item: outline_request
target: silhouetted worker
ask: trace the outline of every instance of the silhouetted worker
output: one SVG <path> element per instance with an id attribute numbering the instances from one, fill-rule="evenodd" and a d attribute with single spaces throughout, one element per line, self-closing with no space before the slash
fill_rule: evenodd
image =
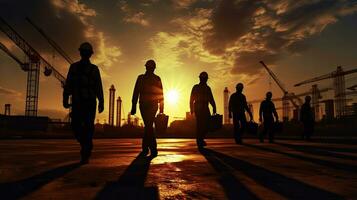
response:
<path id="1" fill-rule="evenodd" d="M 232 112 L 233 114 L 234 134 L 235 140 L 237 144 L 241 144 L 242 142 L 242 135 L 245 130 L 247 123 L 245 112 L 247 111 L 250 117 L 251 122 L 253 120 L 253 116 L 248 106 L 245 95 L 242 92 L 244 87 L 242 83 L 238 83 L 236 86 L 236 92 L 230 96 L 229 103 L 229 117 L 232 118 Z"/>
<path id="2" fill-rule="evenodd" d="M 81 44 L 79 48 L 81 60 L 71 65 L 68 72 L 63 94 L 63 105 L 66 109 L 72 106 L 71 119 L 71 123 L 75 136 L 81 147 L 81 163 L 84 164 L 88 163 L 93 146 L 92 139 L 94 132 L 94 121 L 96 113 L 96 107 L 97 103 L 96 98 L 99 101 L 98 108 L 99 113 L 103 112 L 104 108 L 104 100 L 100 72 L 97 66 L 90 62 L 90 58 L 93 53 L 93 49 L 90 43 L 86 42 Z M 69 96 L 72 96 L 72 105 L 69 104 Z"/>
<path id="3" fill-rule="evenodd" d="M 278 115 L 276 111 L 274 103 L 271 101 L 272 97 L 272 93 L 271 92 L 267 92 L 266 95 L 266 99 L 261 102 L 259 112 L 259 121 L 262 122 L 263 120 L 263 131 L 260 135 L 260 142 L 263 142 L 264 140 L 265 135 L 268 133 L 269 138 L 269 142 L 272 143 L 274 142 L 274 118 L 275 116 L 275 121 L 278 122 Z"/>
<path id="4" fill-rule="evenodd" d="M 302 139 L 304 139 L 309 140 L 314 131 L 314 125 L 315 121 L 314 120 L 314 116 L 313 111 L 310 105 L 311 99 L 310 95 L 305 97 L 305 102 L 302 106 L 300 112 L 300 120 L 303 124 L 303 130 Z"/>
<path id="5" fill-rule="evenodd" d="M 159 106 L 159 112 L 162 113 L 164 112 L 164 100 L 162 84 L 160 77 L 154 74 L 154 71 L 156 67 L 156 64 L 154 60 L 148 60 L 145 65 L 146 67 L 146 73 L 138 76 L 135 86 L 132 99 L 132 108 L 131 113 L 133 116 L 136 112 L 136 105 L 139 98 L 139 106 L 140 110 L 145 126 L 143 139 L 142 144 L 142 149 L 141 156 L 146 156 L 149 152 L 149 148 L 152 157 L 156 157 L 158 153 L 157 148 L 156 138 L 153 126 L 156 114 Z"/>
<path id="6" fill-rule="evenodd" d="M 208 76 L 207 72 L 201 72 L 199 76 L 200 82 L 199 84 L 194 85 L 191 92 L 190 101 L 190 110 L 191 114 L 195 113 L 196 121 L 196 138 L 197 146 L 200 148 L 206 146 L 206 142 L 204 140 L 206 133 L 207 135 L 209 125 L 210 115 L 210 111 L 208 106 L 210 103 L 213 108 L 213 114 L 217 113 L 216 112 L 216 106 L 211 89 L 210 88 L 207 84 Z"/>

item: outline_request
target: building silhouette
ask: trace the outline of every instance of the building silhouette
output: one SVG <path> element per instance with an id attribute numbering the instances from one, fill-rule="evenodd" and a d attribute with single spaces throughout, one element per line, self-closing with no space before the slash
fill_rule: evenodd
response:
<path id="1" fill-rule="evenodd" d="M 223 92 L 225 94 L 223 95 L 224 111 L 224 117 L 223 115 L 224 120 L 224 124 L 231 124 L 231 121 L 229 117 L 229 111 L 228 107 L 229 101 L 229 97 L 230 93 L 227 87 L 226 86 Z"/>
<path id="2" fill-rule="evenodd" d="M 115 89 L 114 85 L 111 85 L 110 89 L 109 90 L 109 116 L 108 123 L 110 126 L 114 126 L 114 114 L 115 98 Z"/>
<path id="3" fill-rule="evenodd" d="M 5 108 L 4 115 L 7 116 L 5 115 L 10 116 L 11 114 L 11 104 L 5 104 Z"/>
<path id="4" fill-rule="evenodd" d="M 117 99 L 117 108 L 116 113 L 117 111 L 116 116 L 116 126 L 119 127 L 121 126 L 121 113 L 122 101 L 120 95 Z"/>

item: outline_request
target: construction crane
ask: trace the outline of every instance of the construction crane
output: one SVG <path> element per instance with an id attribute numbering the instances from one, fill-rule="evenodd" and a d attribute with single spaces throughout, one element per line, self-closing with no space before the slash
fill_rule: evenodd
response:
<path id="1" fill-rule="evenodd" d="M 30 18 L 26 17 L 26 20 L 41 34 L 54 49 L 70 64 L 72 64 L 74 63 L 70 56 L 51 38 L 37 25 L 33 22 Z M 64 121 L 69 122 L 71 121 L 70 114 L 72 110 L 71 106 L 68 111 L 68 113 L 64 119 Z M 71 105 L 71 96 L 69 99 Z"/>
<path id="2" fill-rule="evenodd" d="M 357 69 L 347 70 L 349 71 L 343 71 L 342 67 L 338 66 L 336 70 L 330 73 L 320 76 L 303 81 L 294 85 L 295 87 L 310 83 L 311 83 L 327 79 L 334 79 L 333 83 L 334 87 L 336 108 L 336 114 L 338 118 L 343 117 L 346 113 L 346 108 L 347 102 L 346 104 L 345 85 L 345 75 L 351 74 L 357 72 Z"/>
<path id="3" fill-rule="evenodd" d="M 302 104 L 302 100 L 293 93 L 289 93 L 285 88 L 284 86 L 274 73 L 269 69 L 263 61 L 260 61 L 260 62 L 267 71 L 269 74 L 273 79 L 281 90 L 282 90 L 283 94 L 282 100 L 284 109 L 283 110 L 283 118 L 284 120 L 288 120 L 289 118 L 290 109 L 289 108 L 289 101 L 292 103 L 295 108 L 295 109 L 299 109 L 299 105 L 296 103 L 294 99 L 298 100 L 298 101 L 300 105 Z"/>
<path id="4" fill-rule="evenodd" d="M 26 20 L 41 34 L 54 49 L 70 64 L 71 64 L 75 63 L 73 61 L 63 49 L 52 39 L 38 26 L 33 22 L 30 18 L 26 17 Z"/>
<path id="5" fill-rule="evenodd" d="M 297 97 L 302 97 L 307 95 L 311 95 L 312 93 L 312 91 L 306 91 L 308 92 L 301 93 L 294 95 Z M 319 92 L 320 94 L 331 90 L 333 88 L 322 88 L 324 89 L 320 89 Z M 264 99 L 255 99 L 250 101 L 248 102 L 250 103 L 259 103 Z M 282 98 L 278 97 L 280 98 L 273 98 L 272 101 L 282 101 Z M 289 108 L 293 108 L 295 107 L 291 107 Z M 322 96 L 318 97 L 321 98 L 321 97 Z"/>
<path id="6" fill-rule="evenodd" d="M 348 89 L 354 91 L 356 90 L 357 86 L 357 84 L 353 85 L 347 88 Z"/>
<path id="7" fill-rule="evenodd" d="M 0 30 L 6 34 L 9 38 L 11 40 L 26 54 L 29 59 L 29 67 L 27 71 L 28 75 L 27 76 L 27 91 L 26 95 L 25 116 L 37 116 L 38 104 L 39 79 L 40 71 L 40 67 L 44 67 L 44 73 L 47 77 L 51 75 L 56 78 L 60 82 L 63 87 L 65 83 L 65 77 L 60 73 L 47 61 L 19 34 L 2 18 L 0 16 Z"/>
<path id="8" fill-rule="evenodd" d="M 19 58 L 12 53 L 4 44 L 0 42 L 0 49 L 1 49 L 8 55 L 16 61 L 20 66 L 23 71 L 28 71 L 29 67 L 29 64 L 27 63 L 22 62 Z"/>

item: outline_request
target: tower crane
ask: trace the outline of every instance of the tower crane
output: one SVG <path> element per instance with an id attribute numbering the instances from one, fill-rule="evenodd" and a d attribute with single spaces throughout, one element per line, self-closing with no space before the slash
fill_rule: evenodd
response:
<path id="1" fill-rule="evenodd" d="M 29 59 L 29 67 L 27 71 L 28 74 L 27 79 L 27 90 L 26 97 L 25 116 L 37 116 L 38 104 L 39 78 L 40 67 L 44 68 L 44 73 L 47 77 L 51 75 L 54 77 L 60 82 L 63 87 L 65 83 L 65 77 L 59 72 L 46 60 L 19 34 L 2 18 L 0 16 L 0 30 L 6 34 L 10 40 L 11 40 L 26 54 Z"/>
<path id="2" fill-rule="evenodd" d="M 327 79 L 334 79 L 333 83 L 334 87 L 336 108 L 336 113 L 338 118 L 344 116 L 346 113 L 346 105 L 347 105 L 346 101 L 345 82 L 345 78 L 344 76 L 349 74 L 356 73 L 357 69 L 356 68 L 351 70 L 343 71 L 342 67 L 338 66 L 336 70 L 327 74 L 309 79 L 301 82 L 294 85 L 295 87 L 310 83 L 311 83 Z"/>
<path id="3" fill-rule="evenodd" d="M 41 34 L 54 49 L 70 64 L 71 64 L 75 63 L 73 61 L 63 49 L 52 39 L 38 26 L 33 22 L 30 18 L 26 17 L 26 20 Z"/>
<path id="4" fill-rule="evenodd" d="M 33 22 L 30 18 L 26 17 L 26 20 L 41 34 L 54 49 L 70 64 L 72 64 L 74 63 L 70 56 L 52 39 L 37 25 Z M 69 112 L 65 118 L 64 121 L 70 122 L 71 118 L 70 119 L 70 114 L 72 110 L 71 106 L 69 109 Z M 69 99 L 69 100 L 71 104 L 71 96 Z"/>
<path id="5" fill-rule="evenodd" d="M 285 88 L 284 86 L 274 73 L 270 70 L 263 61 L 260 61 L 260 62 L 267 71 L 269 74 L 273 79 L 281 90 L 282 90 L 283 94 L 282 100 L 283 104 L 283 118 L 284 120 L 288 120 L 289 118 L 289 101 L 292 103 L 295 108 L 295 109 L 299 109 L 299 105 L 296 103 L 294 99 L 298 100 L 298 101 L 300 105 L 302 104 L 302 100 L 293 93 L 289 93 Z"/>

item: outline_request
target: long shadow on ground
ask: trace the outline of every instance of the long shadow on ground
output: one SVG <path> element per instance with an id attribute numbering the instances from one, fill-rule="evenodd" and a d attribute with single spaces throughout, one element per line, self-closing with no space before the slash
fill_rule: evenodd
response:
<path id="1" fill-rule="evenodd" d="M 286 143 L 276 142 L 276 144 L 290 148 L 300 152 L 312 154 L 320 156 L 332 157 L 344 159 L 357 160 L 357 156 L 352 155 L 348 155 L 336 153 L 332 152 L 317 148 L 313 146 L 307 145 L 298 145 L 290 144 Z"/>
<path id="2" fill-rule="evenodd" d="M 214 151 L 207 149 L 203 149 L 199 151 L 202 153 L 202 154 L 217 172 L 219 175 L 219 180 L 218 180 L 220 184 L 223 188 L 225 192 L 228 199 L 258 199 L 254 193 L 253 193 L 240 182 L 235 178 L 234 174 L 234 170 L 233 170 L 219 159 L 217 157 L 214 153 L 211 153 Z"/>
<path id="3" fill-rule="evenodd" d="M 31 177 L 22 180 L 0 184 L 0 199 L 18 199 L 27 195 L 37 190 L 46 184 L 62 176 L 79 167 L 81 165 L 78 163 L 72 163 L 70 164 L 61 166 Z"/>
<path id="4" fill-rule="evenodd" d="M 309 162 L 320 165 L 325 167 L 332 168 L 334 169 L 347 171 L 352 173 L 356 173 L 356 166 L 345 163 L 340 163 L 327 160 L 320 159 L 306 156 L 300 154 L 296 154 L 282 151 L 276 149 L 270 148 L 265 147 L 256 145 L 248 144 L 243 144 L 246 146 L 254 148 L 259 150 L 266 151 L 283 155 L 287 156 L 301 160 L 308 162 Z"/>
<path id="5" fill-rule="evenodd" d="M 128 199 L 133 199 L 158 200 L 159 196 L 158 187 L 144 187 L 145 182 L 152 158 L 150 157 L 145 157 L 138 155 L 119 178 L 117 181 L 107 183 L 101 191 L 97 195 L 95 199 L 119 199 L 123 200 Z"/>
<path id="6" fill-rule="evenodd" d="M 246 175 L 253 179 L 258 183 L 271 190 L 289 199 L 301 200 L 302 199 L 322 199 L 326 200 L 339 199 L 344 199 L 344 198 L 334 193 L 315 187 L 294 179 L 269 170 L 259 166 L 255 165 L 243 160 L 238 159 L 216 151 L 209 149 L 205 149 L 205 153 L 211 157 L 215 157 L 233 168 L 240 171 Z M 224 170 L 223 168 L 219 170 Z"/>

